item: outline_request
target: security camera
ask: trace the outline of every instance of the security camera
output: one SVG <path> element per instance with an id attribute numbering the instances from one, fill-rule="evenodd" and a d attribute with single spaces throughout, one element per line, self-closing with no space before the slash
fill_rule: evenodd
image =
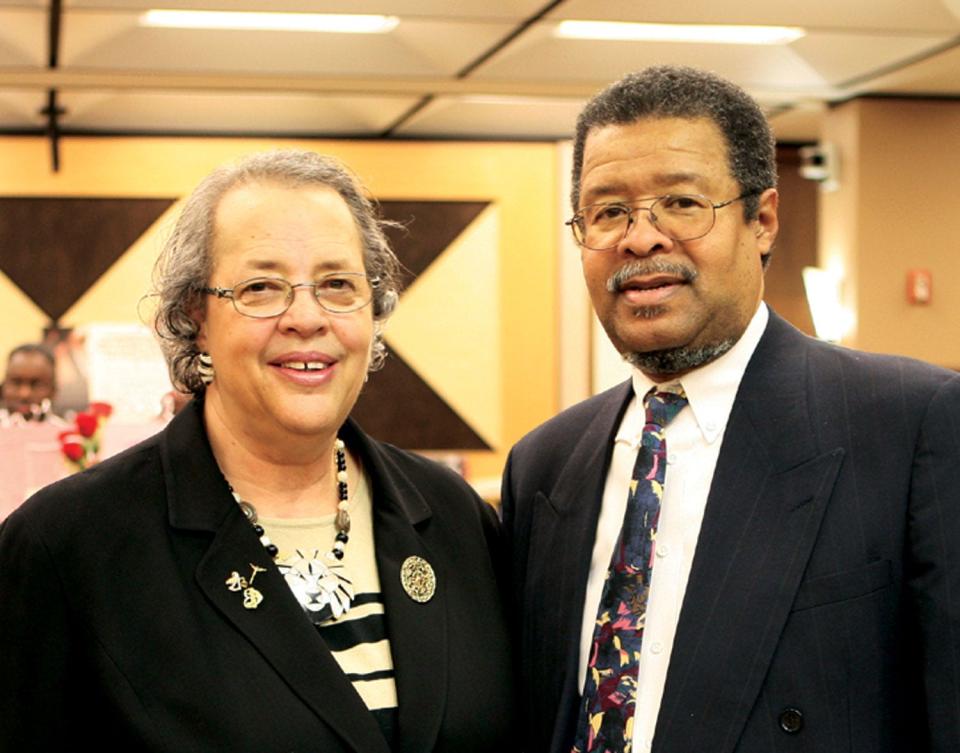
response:
<path id="1" fill-rule="evenodd" d="M 799 173 L 803 178 L 820 182 L 830 182 L 835 183 L 837 178 L 837 157 L 835 147 L 827 142 L 805 147 L 799 149 L 800 161 Z"/>

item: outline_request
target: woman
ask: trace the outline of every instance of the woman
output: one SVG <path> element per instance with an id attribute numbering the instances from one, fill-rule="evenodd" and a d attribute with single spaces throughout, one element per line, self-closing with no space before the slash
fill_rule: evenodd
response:
<path id="1" fill-rule="evenodd" d="M 508 752 L 512 703 L 504 623 L 494 578 L 495 516 L 458 477 L 432 463 L 373 440 L 347 418 L 370 371 L 384 358 L 380 329 L 396 303 L 398 266 L 373 209 L 350 174 L 334 160 L 308 152 L 286 151 L 254 156 L 210 175 L 189 198 L 157 265 L 158 329 L 175 386 L 196 396 L 162 433 L 91 470 L 44 489 L 9 518 L 0 532 L 0 749 L 49 751 L 101 747 L 150 751 L 409 751 Z"/>

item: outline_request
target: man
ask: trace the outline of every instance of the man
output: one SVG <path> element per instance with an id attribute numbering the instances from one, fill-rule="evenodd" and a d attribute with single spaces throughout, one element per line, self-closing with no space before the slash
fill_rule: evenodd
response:
<path id="1" fill-rule="evenodd" d="M 907 359 L 861 353 L 818 342 L 797 331 L 762 304 L 763 272 L 778 230 L 774 145 L 762 112 L 744 92 L 720 78 L 687 68 L 658 67 L 627 77 L 596 96 L 579 117 L 574 152 L 572 226 L 594 308 L 611 340 L 634 369 L 632 380 L 562 413 L 517 443 L 508 462 L 503 485 L 504 524 L 509 539 L 527 752 L 773 753 L 777 751 L 901 753 L 960 750 L 960 375 Z"/>
<path id="2" fill-rule="evenodd" d="M 36 344 L 24 344 L 13 349 L 9 354 L 4 380 L 2 384 L 2 409 L 0 409 L 0 424 L 4 425 L 23 421 L 44 420 L 52 416 L 50 411 L 51 403 L 56 391 L 55 357 L 45 346 Z"/>

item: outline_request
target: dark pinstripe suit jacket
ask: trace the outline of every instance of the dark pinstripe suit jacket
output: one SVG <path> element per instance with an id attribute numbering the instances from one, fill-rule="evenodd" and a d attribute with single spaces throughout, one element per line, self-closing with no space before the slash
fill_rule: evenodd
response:
<path id="1" fill-rule="evenodd" d="M 654 753 L 911 753 L 960 751 L 960 375 L 911 360 L 860 353 L 811 340 L 774 315 L 746 371 L 724 436 L 680 617 L 653 746 Z M 566 411 L 525 437 L 512 451 L 504 481 L 504 521 L 511 547 L 512 595 L 528 753 L 569 753 L 578 704 L 577 669 L 581 612 L 602 491 L 615 431 L 631 391 L 626 383 Z"/>

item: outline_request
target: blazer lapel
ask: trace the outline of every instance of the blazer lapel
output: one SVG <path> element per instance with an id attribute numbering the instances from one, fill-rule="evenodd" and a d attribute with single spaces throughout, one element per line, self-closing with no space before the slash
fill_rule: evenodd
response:
<path id="1" fill-rule="evenodd" d="M 376 444 L 360 431 L 351 421 L 342 430 L 347 441 L 360 448 L 373 483 L 375 548 L 396 680 L 399 708 L 399 725 L 402 735 L 402 753 L 433 750 L 443 718 L 449 670 L 447 618 L 448 602 L 445 591 L 448 563 L 431 553 L 427 526 L 431 517 L 431 509 L 412 481 L 378 449 Z M 403 565 L 411 557 L 418 557 L 430 565 L 435 575 L 435 592 L 426 602 L 417 601 L 405 590 L 401 576 Z"/>
<path id="2" fill-rule="evenodd" d="M 308 619 L 236 504 L 220 474 L 205 436 L 200 415 L 201 405 L 193 405 L 170 425 L 165 442 L 163 458 L 172 527 L 184 530 L 209 532 L 213 539 L 196 569 L 196 581 L 211 604 L 245 637 L 302 700 L 357 753 L 390 753 L 379 727 Z M 241 577 L 262 596 L 262 600 L 254 609 L 244 606 L 244 591 L 230 588 Z"/>
<path id="3" fill-rule="evenodd" d="M 633 390 L 628 381 L 612 391 L 581 436 L 548 496 L 542 493 L 536 501 L 531 526 L 529 564 L 539 569 L 528 572 L 526 593 L 529 598 L 541 596 L 550 602 L 542 605 L 546 610 L 540 614 L 562 614 L 560 621 L 552 627 L 562 630 L 567 635 L 579 635 L 583 603 L 605 479 L 612 453 L 612 438 Z M 578 644 L 568 654 L 576 666 L 579 652 L 579 641 L 567 641 L 567 645 Z"/>
<path id="4" fill-rule="evenodd" d="M 628 381 L 610 391 L 585 429 L 548 495 L 539 494 L 534 501 L 528 556 L 529 570 L 524 587 L 524 619 L 521 651 L 527 667 L 536 667 L 548 676 L 526 678 L 528 688 L 542 682 L 545 687 L 562 687 L 551 750 L 570 738 L 580 692 L 578 673 L 581 628 L 586 587 L 605 480 L 612 453 L 612 439 L 632 394 L 632 384 Z"/>
<path id="5" fill-rule="evenodd" d="M 810 420 L 804 339 L 774 314 L 745 374 L 725 434 L 708 500 L 676 634 L 654 742 L 657 753 L 685 753 L 691 750 L 732 751 L 755 703 L 814 544 L 826 505 L 843 459 L 843 449 L 819 450 Z"/>
<path id="6" fill-rule="evenodd" d="M 613 448 L 612 440 L 629 401 L 633 397 L 632 382 L 628 380 L 609 391 L 593 418 L 583 431 L 581 437 L 563 468 L 547 501 L 555 514 L 562 517 L 587 508 L 595 514 L 599 513 L 601 500 L 591 493 L 599 486 L 602 491 Z M 592 543 L 593 533 L 589 532 L 588 538 Z"/>

